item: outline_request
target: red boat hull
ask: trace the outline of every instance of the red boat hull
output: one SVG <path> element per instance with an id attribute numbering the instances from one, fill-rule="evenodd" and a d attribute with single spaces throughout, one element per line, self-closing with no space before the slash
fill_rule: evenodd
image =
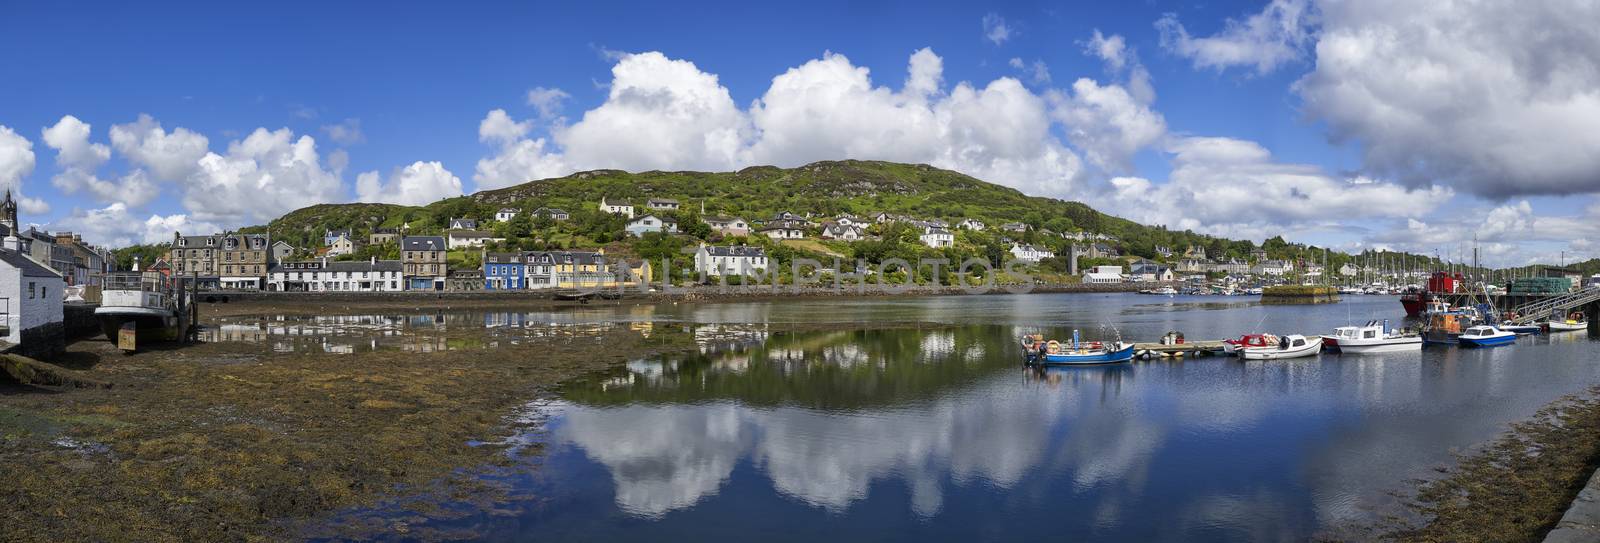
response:
<path id="1" fill-rule="evenodd" d="M 1416 317 L 1422 314 L 1426 306 L 1428 299 L 1427 294 L 1407 294 L 1402 296 L 1400 301 L 1407 315 L 1411 317 Z"/>

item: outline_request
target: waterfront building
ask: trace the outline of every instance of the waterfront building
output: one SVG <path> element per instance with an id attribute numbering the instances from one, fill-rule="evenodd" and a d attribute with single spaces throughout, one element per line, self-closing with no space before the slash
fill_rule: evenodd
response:
<path id="1" fill-rule="evenodd" d="M 486 253 L 483 257 L 484 288 L 488 290 L 517 290 L 526 288 L 524 275 L 525 271 L 525 259 L 522 253 Z"/>
<path id="2" fill-rule="evenodd" d="M 174 275 L 194 280 L 201 288 L 214 287 L 217 283 L 217 261 L 221 235 L 185 236 L 176 231 L 165 257 Z"/>
<path id="3" fill-rule="evenodd" d="M 637 237 L 651 232 L 677 233 L 678 230 L 676 221 L 671 219 L 663 219 L 651 214 L 643 215 L 628 222 L 625 229 L 629 235 Z"/>
<path id="4" fill-rule="evenodd" d="M 1124 279 L 1121 266 L 1116 266 L 1104 265 L 1094 267 L 1083 275 L 1082 282 L 1086 284 L 1115 284 L 1122 283 Z"/>
<path id="5" fill-rule="evenodd" d="M 263 288 L 269 265 L 269 236 L 265 234 L 226 234 L 221 236 L 220 255 L 218 266 L 219 287 L 227 289 L 256 290 Z"/>
<path id="6" fill-rule="evenodd" d="M 651 198 L 647 200 L 647 207 L 656 211 L 675 211 L 680 208 L 680 204 L 676 199 L 660 198 Z"/>
<path id="7" fill-rule="evenodd" d="M 1283 260 L 1262 260 L 1250 271 L 1257 275 L 1284 276 L 1293 270 L 1293 265 L 1289 261 Z"/>
<path id="8" fill-rule="evenodd" d="M 750 227 L 748 223 L 741 218 L 736 217 L 718 216 L 706 216 L 702 218 L 702 222 L 706 223 L 712 230 L 720 233 L 726 236 L 747 236 L 750 232 Z"/>
<path id="9" fill-rule="evenodd" d="M 1142 259 L 1129 267 L 1129 275 L 1132 280 L 1139 282 L 1168 282 L 1175 281 L 1177 277 L 1171 268 L 1164 266 L 1152 261 Z"/>
<path id="10" fill-rule="evenodd" d="M 405 286 L 406 290 L 443 290 L 447 271 L 446 255 L 447 249 L 445 239 L 440 236 L 409 236 L 402 239 L 401 252 L 403 267 L 403 276 L 406 282 Z"/>
<path id="11" fill-rule="evenodd" d="M 7 235 L 0 250 L 0 298 L 6 302 L 0 305 L 0 337 L 6 344 L 19 346 L 20 352 L 32 356 L 48 356 L 58 352 L 65 346 L 65 332 L 63 322 L 63 298 L 66 285 L 62 275 L 34 259 L 22 250 L 20 239 L 13 232 Z"/>
<path id="12" fill-rule="evenodd" d="M 768 259 L 763 249 L 759 247 L 739 246 L 708 246 L 702 243 L 695 254 L 695 272 L 708 276 L 733 275 L 746 275 L 758 272 L 765 272 L 768 268 Z"/>
<path id="13" fill-rule="evenodd" d="M 554 285 L 559 288 L 590 288 L 616 286 L 616 277 L 611 273 L 603 252 L 568 251 L 550 252 Z"/>
<path id="14" fill-rule="evenodd" d="M 940 248 L 952 246 L 954 242 L 954 234 L 944 227 L 934 226 L 926 226 L 923 233 L 919 237 L 923 244 L 933 248 Z"/>
<path id="15" fill-rule="evenodd" d="M 599 202 L 599 210 L 602 212 L 622 215 L 630 220 L 634 217 L 634 207 L 630 202 L 613 200 L 609 201 L 604 195 Z"/>
<path id="16" fill-rule="evenodd" d="M 523 279 L 524 288 L 533 289 L 554 288 L 556 284 L 554 269 L 555 265 L 555 259 L 551 252 L 531 252 L 523 255 Z"/>
<path id="17" fill-rule="evenodd" d="M 1048 249 L 1038 247 L 1026 244 L 1016 244 L 1009 250 L 1015 259 L 1031 263 L 1036 263 L 1048 258 L 1052 258 L 1056 255 Z"/>
<path id="18" fill-rule="evenodd" d="M 281 262 L 271 267 L 266 280 L 266 290 L 281 292 L 396 292 L 404 289 L 403 263 L 396 260 L 378 260 L 374 257 L 365 261 L 330 261 L 326 258 L 314 260 Z"/>
<path id="19" fill-rule="evenodd" d="M 481 270 L 473 269 L 457 269 L 450 271 L 447 281 L 445 290 L 461 292 L 468 291 L 480 291 L 485 289 L 485 280 Z"/>

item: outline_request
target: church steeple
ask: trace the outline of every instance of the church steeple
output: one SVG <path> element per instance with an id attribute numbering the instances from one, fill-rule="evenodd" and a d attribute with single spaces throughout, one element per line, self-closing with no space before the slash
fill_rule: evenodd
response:
<path id="1" fill-rule="evenodd" d="M 0 201 L 0 224 L 4 225 L 9 233 L 14 233 L 17 231 L 18 220 L 17 211 L 17 204 L 12 195 L 12 191 L 7 188 L 3 201 Z"/>

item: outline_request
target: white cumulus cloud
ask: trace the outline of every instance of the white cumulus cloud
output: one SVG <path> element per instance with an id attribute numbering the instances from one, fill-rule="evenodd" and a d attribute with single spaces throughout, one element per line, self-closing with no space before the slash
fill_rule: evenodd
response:
<path id="1" fill-rule="evenodd" d="M 1014 29 L 1008 25 L 1004 18 L 995 13 L 988 13 L 982 19 L 983 37 L 996 45 L 1000 45 L 1012 37 L 1014 33 Z"/>
<path id="2" fill-rule="evenodd" d="M 169 242 L 175 232 L 184 232 L 194 234 L 218 232 L 222 229 L 217 224 L 193 221 L 188 214 L 159 215 L 153 214 L 141 221 L 125 204 L 118 202 L 99 209 L 76 209 L 69 215 L 50 224 L 50 229 L 69 231 L 82 235 L 85 240 L 113 247 L 122 247 L 135 244 Z"/>
<path id="3" fill-rule="evenodd" d="M 52 178 L 52 184 L 68 195 L 86 190 L 95 200 L 105 203 L 118 202 L 133 207 L 139 207 L 155 198 L 159 193 L 159 187 L 140 171 L 134 171 L 117 180 L 101 179 L 96 171 L 111 158 L 111 150 L 106 144 L 89 142 L 93 127 L 72 115 L 63 116 L 55 125 L 42 129 L 42 138 L 46 144 L 57 152 L 56 160 L 59 170 Z"/>
<path id="4" fill-rule="evenodd" d="M 243 139 L 230 142 L 226 154 L 210 152 L 198 160 L 198 171 L 185 180 L 184 204 L 197 220 L 228 225 L 261 224 L 292 210 L 316 204 L 341 201 L 345 192 L 337 173 L 324 168 L 313 137 L 304 135 L 297 138 L 286 128 L 273 131 L 258 128 Z"/>
<path id="5" fill-rule="evenodd" d="M 347 118 L 337 124 L 325 125 L 321 127 L 322 132 L 326 134 L 330 140 L 338 144 L 347 146 L 360 144 L 366 142 L 366 136 L 362 130 L 360 118 Z"/>
<path id="6" fill-rule="evenodd" d="M 32 148 L 33 143 L 7 126 L 0 125 L 0 190 L 11 190 L 19 204 L 20 211 L 31 214 L 49 213 L 49 204 L 39 199 L 22 197 L 21 187 L 22 179 L 32 173 L 36 163 L 36 158 Z"/>
<path id="7" fill-rule="evenodd" d="M 559 116 L 564 101 L 570 98 L 569 94 L 558 88 L 535 87 L 527 92 L 527 105 L 532 106 L 539 112 L 541 118 L 553 118 Z"/>
<path id="8" fill-rule="evenodd" d="M 436 161 L 426 162 L 418 161 L 393 173 L 385 183 L 377 171 L 363 173 L 358 176 L 356 184 L 358 199 L 363 202 L 376 202 L 406 205 L 424 205 L 445 198 L 460 196 L 463 192 L 461 180 Z"/>
<path id="9" fill-rule="evenodd" d="M 1222 69 L 1239 66 L 1253 66 L 1258 73 L 1267 73 L 1285 64 L 1302 58 L 1306 44 L 1311 40 L 1316 11 L 1310 0 L 1272 0 L 1263 10 L 1242 20 L 1228 19 L 1223 30 L 1212 36 L 1192 37 L 1172 12 L 1165 15 L 1155 23 L 1163 47 L 1181 56 L 1190 58 L 1196 67 Z"/>
<path id="10" fill-rule="evenodd" d="M 752 132 L 745 116 L 715 75 L 700 71 L 692 62 L 667 58 L 658 51 L 625 55 L 612 69 L 613 77 L 606 102 L 587 112 L 574 124 L 556 131 L 555 138 L 563 147 L 568 161 L 590 167 L 633 170 L 678 169 L 728 170 L 741 163 L 740 151 Z"/>
<path id="11" fill-rule="evenodd" d="M 151 171 L 157 180 L 166 182 L 183 180 L 198 171 L 198 162 L 208 151 L 209 141 L 205 136 L 181 127 L 167 132 L 157 120 L 142 113 L 134 123 L 112 125 L 110 132 L 111 142 L 116 151 L 133 164 Z"/>

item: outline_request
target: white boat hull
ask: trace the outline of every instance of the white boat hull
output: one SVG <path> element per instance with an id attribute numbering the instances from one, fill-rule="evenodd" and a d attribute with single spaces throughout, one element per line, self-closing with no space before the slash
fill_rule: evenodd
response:
<path id="1" fill-rule="evenodd" d="M 1357 354 L 1417 351 L 1422 348 L 1423 340 L 1419 335 L 1410 337 L 1369 340 L 1353 339 L 1340 339 L 1336 340 L 1338 348 L 1341 352 Z"/>
<path id="2" fill-rule="evenodd" d="M 1547 323 L 1550 331 L 1577 331 L 1587 329 L 1587 322 L 1572 323 L 1561 321 L 1552 321 Z"/>
<path id="3" fill-rule="evenodd" d="M 1272 360 L 1305 357 L 1317 355 L 1322 347 L 1322 341 L 1320 336 L 1307 337 L 1305 346 L 1285 349 L 1277 347 L 1254 347 L 1241 350 L 1240 357 L 1249 360 Z"/>

